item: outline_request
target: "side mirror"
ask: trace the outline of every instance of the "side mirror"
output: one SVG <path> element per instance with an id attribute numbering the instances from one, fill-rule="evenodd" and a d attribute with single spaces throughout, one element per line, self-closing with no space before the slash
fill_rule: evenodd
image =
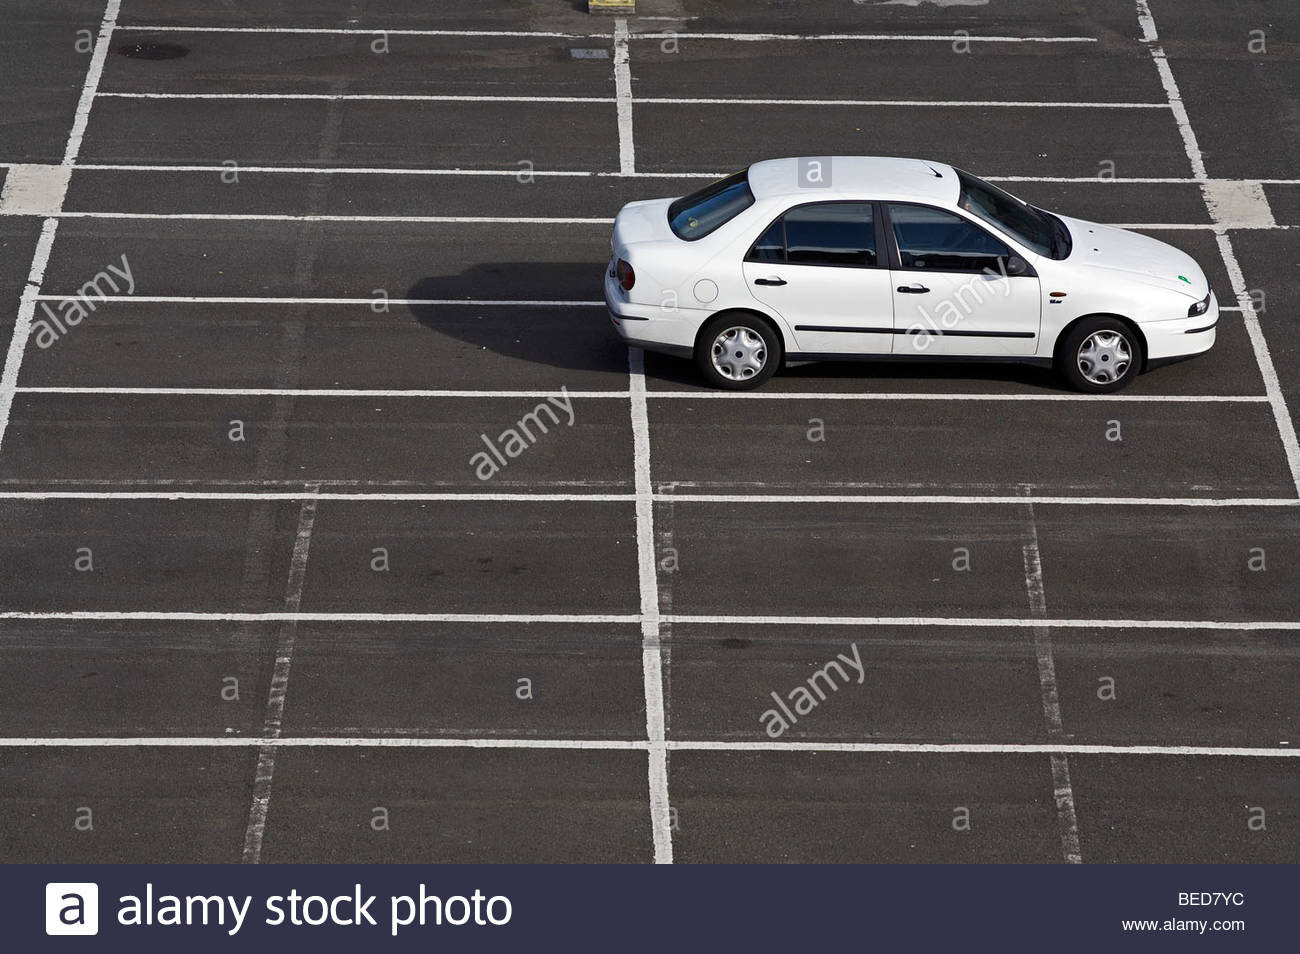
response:
<path id="1" fill-rule="evenodd" d="M 1013 254 L 1007 258 L 1004 264 L 1005 273 L 1011 277 L 1019 277 L 1033 274 L 1033 271 L 1029 264 L 1021 257 Z"/>

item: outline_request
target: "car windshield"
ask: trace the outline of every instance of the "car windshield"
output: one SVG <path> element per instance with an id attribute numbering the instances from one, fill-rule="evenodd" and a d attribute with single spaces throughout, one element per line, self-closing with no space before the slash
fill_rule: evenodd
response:
<path id="1" fill-rule="evenodd" d="M 993 185 L 958 169 L 957 173 L 961 186 L 959 207 L 1010 235 L 1035 252 L 1056 259 L 1064 259 L 1069 253 L 1071 244 L 1068 231 L 1060 220 Z"/>
<path id="2" fill-rule="evenodd" d="M 747 171 L 742 171 L 712 183 L 696 192 L 678 199 L 668 207 L 668 216 L 670 227 L 679 238 L 690 241 L 704 237 L 752 205 L 755 199 L 747 180 Z"/>

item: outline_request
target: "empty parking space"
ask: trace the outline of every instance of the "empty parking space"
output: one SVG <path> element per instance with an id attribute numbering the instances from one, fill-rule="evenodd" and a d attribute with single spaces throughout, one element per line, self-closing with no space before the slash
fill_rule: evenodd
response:
<path id="1" fill-rule="evenodd" d="M 366 483 L 465 489 L 540 487 L 626 488 L 630 478 L 625 454 L 632 440 L 625 405 L 615 399 L 577 399 L 559 392 L 547 398 L 449 399 L 435 401 L 416 398 L 279 398 L 233 395 L 218 396 L 41 394 L 20 396 L 13 410 L 1 474 L 11 484 L 31 485 L 44 480 L 174 481 L 191 485 L 278 482 Z"/>
<path id="2" fill-rule="evenodd" d="M 662 580 L 674 613 L 719 616 L 933 616 L 1018 617 L 1028 615 L 1021 550 L 1023 508 L 908 505 L 862 506 L 850 504 L 747 504 L 743 500 L 724 503 L 662 503 L 656 506 L 656 532 L 670 537 L 680 567 Z M 971 570 L 963 569 L 969 555 Z"/>
<path id="3" fill-rule="evenodd" d="M 34 501 L 7 499 L 0 502 L 0 546 L 6 568 L 0 600 L 7 611 L 37 612 L 149 610 L 163 611 L 262 612 L 282 609 L 284 596 L 284 575 L 289 567 L 299 509 L 290 502 L 262 503 L 191 501 L 183 505 L 154 501 Z"/>
<path id="4" fill-rule="evenodd" d="M 6 736 L 104 737 L 257 735 L 261 730 L 275 643 L 274 627 L 266 623 L 51 620 L 0 621 L 0 646 L 10 662 L 0 674 L 0 723 Z"/>
<path id="5" fill-rule="evenodd" d="M 1294 795 L 1299 765 L 1295 759 L 1237 759 L 1209 757 L 1183 758 L 1174 757 L 1126 758 L 1099 755 L 1073 757 L 1070 764 L 1080 811 L 1080 840 L 1089 858 L 1101 863 L 1288 863 L 1300 846 Z M 1132 792 L 1144 792 L 1142 799 L 1134 799 Z"/>
<path id="6" fill-rule="evenodd" d="M 638 165 L 649 171 L 688 171 L 695 168 L 734 169 L 745 167 L 756 156 L 823 155 L 890 155 L 931 157 L 941 142 L 944 159 L 964 168 L 1004 175 L 1094 176 L 1110 162 L 1134 176 L 1184 176 L 1188 169 L 1175 126 L 1167 121 L 1168 109 L 1082 109 L 1030 110 L 1002 107 L 787 105 L 748 106 L 694 105 L 687 107 L 654 103 L 637 103 Z M 1071 129 L 1071 149 L 1054 151 L 1059 140 L 1049 129 L 1053 119 Z M 952 129 L 974 123 L 975 134 L 953 140 Z M 685 138 L 696 144 L 688 155 L 675 145 Z"/>
<path id="7" fill-rule="evenodd" d="M 675 751 L 672 756 L 673 800 L 678 809 L 680 829 L 675 835 L 675 847 L 682 862 L 779 863 L 1040 862 L 1057 862 L 1061 851 L 1050 787 L 1051 772 L 1046 756 L 982 756 L 839 753 L 719 752 Z"/>
<path id="8" fill-rule="evenodd" d="M 276 803 L 269 820 L 264 858 L 272 863 L 319 862 L 375 863 L 648 862 L 649 820 L 645 805 L 645 753 L 637 751 L 399 749 L 288 750 L 278 754 Z"/>
<path id="9" fill-rule="evenodd" d="M 653 435 L 657 441 L 655 480 L 687 491 L 794 492 L 867 490 L 925 494 L 969 492 L 1014 494 L 1026 486 L 1045 494 L 1121 496 L 1269 496 L 1290 494 L 1294 486 L 1266 402 L 1153 403 L 1114 401 L 1077 402 L 952 400 L 941 403 L 903 400 L 837 401 L 829 396 L 798 401 L 658 399 L 653 408 Z M 1225 438 L 1212 444 L 1198 440 L 1203 433 L 1221 428 Z M 1048 454 L 1037 436 L 1052 433 Z M 990 427 L 1000 435 L 995 442 L 987 438 Z"/>
<path id="10" fill-rule="evenodd" d="M 1287 620 L 1295 617 L 1295 595 L 1300 578 L 1300 540 L 1296 525 L 1300 515 L 1296 508 L 1215 508 L 1187 511 L 1180 508 L 1066 508 L 1038 505 L 1035 509 L 1048 603 L 1054 616 L 1089 619 L 1105 614 L 1117 618 L 1153 619 L 1170 618 L 1220 620 Z"/>
<path id="11" fill-rule="evenodd" d="M 213 388 L 231 390 L 285 387 L 281 348 L 287 326 L 310 307 L 310 319 L 298 319 L 292 382 L 295 387 L 308 390 L 499 391 L 530 389 L 558 392 L 615 392 L 627 389 L 627 349 L 611 332 L 603 307 L 533 305 L 500 306 L 453 302 L 335 303 L 308 306 L 274 302 L 141 302 L 128 300 L 99 303 L 94 314 L 48 348 L 30 348 L 22 366 L 22 388 Z"/>
<path id="12" fill-rule="evenodd" d="M 1024 629 L 990 629 L 767 625 L 702 625 L 682 623 L 671 626 L 672 658 L 667 688 L 672 698 L 670 738 L 683 740 L 868 742 L 873 741 L 964 741 L 968 742 L 1039 741 L 1045 732 L 1032 637 Z"/>
<path id="13" fill-rule="evenodd" d="M 171 42 L 187 51 L 181 56 L 161 61 L 132 55 L 132 43 L 121 44 L 100 85 L 101 96 L 120 93 L 211 94 L 369 94 L 381 96 L 447 95 L 537 97 L 612 97 L 614 93 L 608 40 L 578 40 L 541 36 L 421 36 L 374 34 L 197 33 L 170 35 L 142 33 L 131 38 L 137 43 Z M 603 50 L 604 56 L 584 54 L 591 49 Z"/>
<path id="14" fill-rule="evenodd" d="M 449 216 L 527 218 L 612 218 L 624 204 L 650 195 L 680 195 L 701 186 L 700 177 L 671 176 L 638 178 L 616 177 L 599 169 L 564 171 L 542 168 L 536 161 L 522 158 L 511 168 L 459 173 L 449 169 L 425 171 L 394 169 L 352 171 L 310 172 L 301 167 L 268 167 L 235 161 L 233 166 L 210 163 L 183 172 L 163 169 L 79 169 L 73 176 L 65 208 L 70 210 L 169 213 L 179 210 L 220 215 L 299 214 L 311 201 L 318 203 L 320 214 L 343 216 Z"/>
<path id="15" fill-rule="evenodd" d="M 362 100 L 199 100 L 102 98 L 97 102 L 95 132 L 87 138 L 81 157 L 87 162 L 206 162 L 228 160 L 250 164 L 308 164 L 319 159 L 322 128 L 330 129 L 332 160 L 351 165 L 455 167 L 467 153 L 477 156 L 475 166 L 516 169 L 522 160 L 541 168 L 572 169 L 617 168 L 616 118 L 611 106 L 595 109 L 584 103 L 399 102 Z M 547 134 L 560 127 L 563 137 Z"/>
<path id="16" fill-rule="evenodd" d="M 607 227 L 599 222 L 553 225 L 539 233 L 537 224 L 485 223 L 447 223 L 169 221 L 130 219 L 69 221 L 64 224 L 44 280 L 47 295 L 73 295 L 110 264 L 131 272 L 135 288 L 122 279 L 119 296 L 350 297 L 384 309 L 384 298 L 393 299 L 590 300 L 608 259 Z"/>
<path id="17" fill-rule="evenodd" d="M 298 628 L 293 676 L 293 697 L 286 710 L 286 730 L 293 735 L 355 736 L 418 735 L 453 737 L 640 739 L 645 731 L 639 628 L 633 624 L 480 623 L 393 624 L 380 627 L 333 623 L 305 623 Z"/>
<path id="18" fill-rule="evenodd" d="M 0 845 L 8 862 L 57 864 L 234 863 L 239 861 L 256 754 L 244 748 L 188 748 L 139 746 L 104 748 L 0 748 L 0 810 L 4 835 Z"/>
<path id="19" fill-rule="evenodd" d="M 1149 744 L 1157 735 L 1165 744 L 1238 746 L 1296 744 L 1300 707 L 1295 690 L 1300 662 L 1300 643 L 1294 630 L 1255 632 L 1235 630 L 1128 629 L 1108 630 L 1056 629 L 1051 632 L 1062 710 L 1073 740 L 1089 743 Z"/>
<path id="20" fill-rule="evenodd" d="M 379 613 L 584 614 L 633 614 L 637 612 L 635 523 L 631 508 L 622 503 L 488 501 L 423 503 L 322 503 L 315 528 L 302 605 L 304 611 L 344 613 L 363 607 Z"/>
<path id="21" fill-rule="evenodd" d="M 85 75 L 90 53 L 85 36 L 78 29 L 94 32 L 104 12 L 103 0 L 71 0 L 55 9 L 40 0 L 14 0 L 5 10 L 6 31 L 0 38 L 0 125 L 0 163 L 57 163 L 63 158 L 68 131 L 76 109 L 79 89 Z"/>
<path id="22" fill-rule="evenodd" d="M 933 42 L 923 46 L 888 41 L 822 40 L 810 51 L 808 41 L 776 41 L 765 44 L 763 58 L 754 58 L 744 46 L 722 39 L 693 39 L 689 27 L 676 39 L 636 41 L 633 77 L 636 98 L 858 99 L 916 101 L 1112 102 L 1116 103 L 1161 102 L 1164 94 L 1141 48 L 1135 44 L 1122 52 L 1088 43 L 1077 49 L 1068 44 L 1008 43 L 977 47 L 954 32 L 951 43 Z M 845 91 L 844 76 L 871 77 Z M 917 84 L 917 69 L 924 71 L 928 82 Z"/>

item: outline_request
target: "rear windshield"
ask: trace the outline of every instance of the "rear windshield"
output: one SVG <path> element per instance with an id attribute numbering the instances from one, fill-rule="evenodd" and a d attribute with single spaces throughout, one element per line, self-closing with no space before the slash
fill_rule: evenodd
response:
<path id="1" fill-rule="evenodd" d="M 700 239 L 718 228 L 752 205 L 755 199 L 747 181 L 747 171 L 742 171 L 715 182 L 696 192 L 678 199 L 668 207 L 668 216 L 670 227 L 679 238 L 689 241 Z"/>

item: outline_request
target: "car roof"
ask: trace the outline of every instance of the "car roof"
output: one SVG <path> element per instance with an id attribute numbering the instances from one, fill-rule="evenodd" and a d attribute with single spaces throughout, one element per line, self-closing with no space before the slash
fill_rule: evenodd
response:
<path id="1" fill-rule="evenodd" d="M 814 195 L 819 189 L 804 182 L 807 174 L 801 171 L 807 164 L 820 163 L 818 170 L 828 192 L 844 196 L 878 199 L 925 200 L 948 203 L 955 201 L 959 189 L 954 168 L 943 163 L 915 159 L 853 156 L 783 158 L 756 162 L 747 169 L 750 189 L 758 200 L 787 195 Z"/>

